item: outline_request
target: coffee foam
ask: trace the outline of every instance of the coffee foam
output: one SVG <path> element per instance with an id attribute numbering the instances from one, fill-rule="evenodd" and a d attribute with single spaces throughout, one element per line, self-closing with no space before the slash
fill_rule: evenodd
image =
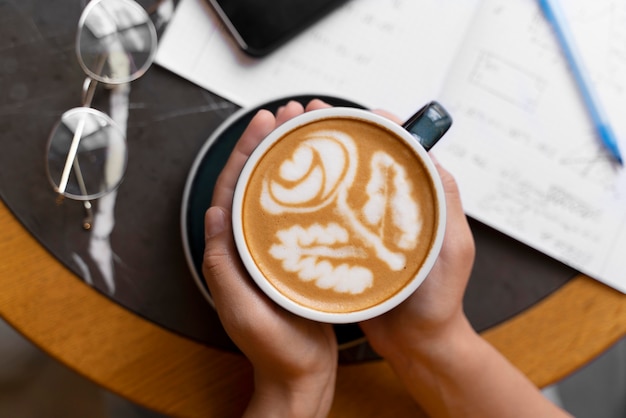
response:
<path id="1" fill-rule="evenodd" d="M 298 144 L 291 156 L 280 163 L 279 172 L 276 178 L 265 178 L 263 182 L 263 190 L 261 196 L 261 203 L 263 208 L 272 214 L 314 212 L 330 202 L 339 190 L 350 186 L 354 181 L 356 165 L 353 157 L 357 152 L 353 139 L 348 135 L 340 131 L 318 131 L 311 134 Z"/>
<path id="2" fill-rule="evenodd" d="M 345 312 L 361 310 L 387 299 L 399 291 L 413 278 L 430 249 L 437 220 L 435 198 L 432 184 L 419 157 L 393 133 L 375 124 L 348 118 L 312 122 L 289 132 L 268 150 L 255 167 L 244 202 L 243 231 L 253 258 L 267 279 L 281 292 L 302 305 L 329 312 Z"/>

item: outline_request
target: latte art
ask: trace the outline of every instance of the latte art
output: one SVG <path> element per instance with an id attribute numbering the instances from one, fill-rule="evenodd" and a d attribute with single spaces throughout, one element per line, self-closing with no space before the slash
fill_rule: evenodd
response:
<path id="1" fill-rule="evenodd" d="M 415 248 L 422 224 L 419 208 L 416 201 L 411 198 L 412 184 L 407 176 L 406 169 L 400 165 L 387 154 L 383 152 L 377 152 L 372 159 L 371 164 L 372 176 L 367 186 L 366 191 L 369 198 L 363 209 L 366 220 L 373 226 L 382 224 L 386 211 L 391 211 L 391 219 L 398 228 L 398 235 L 394 242 L 400 248 L 407 250 Z M 391 197 L 387 180 L 392 180 L 392 193 Z"/>
<path id="2" fill-rule="evenodd" d="M 371 271 L 365 267 L 340 262 L 345 259 L 359 258 L 363 259 L 367 257 L 367 253 L 360 248 L 347 245 L 349 238 L 348 232 L 339 225 L 332 223 L 325 227 L 316 224 L 307 229 L 297 225 L 277 233 L 280 244 L 275 244 L 270 248 L 270 253 L 275 259 L 280 260 L 285 271 L 297 273 L 299 278 L 304 281 L 314 281 L 317 286 L 323 289 L 330 289 L 342 293 L 359 294 L 372 285 L 373 275 Z"/>
<path id="3" fill-rule="evenodd" d="M 316 121 L 288 133 L 271 147 L 256 165 L 244 199 L 243 230 L 252 256 L 266 278 L 281 292 L 301 304 L 330 312 L 350 311 L 363 309 L 392 296 L 414 277 L 431 246 L 436 222 L 436 205 L 431 183 L 418 156 L 392 133 L 374 124 L 348 119 Z"/>
<path id="4" fill-rule="evenodd" d="M 273 214 L 279 214 L 285 212 L 313 212 L 327 204 L 335 197 L 337 191 L 353 183 L 355 172 L 355 158 L 350 156 L 356 154 L 356 148 L 352 139 L 344 133 L 335 131 L 322 131 L 315 133 L 306 139 L 298 146 L 289 159 L 282 162 L 276 177 L 267 176 L 264 180 L 261 198 L 261 203 L 264 209 Z"/>

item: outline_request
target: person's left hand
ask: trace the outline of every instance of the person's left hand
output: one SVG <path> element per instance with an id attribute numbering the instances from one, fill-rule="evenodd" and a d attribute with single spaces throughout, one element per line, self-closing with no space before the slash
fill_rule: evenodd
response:
<path id="1" fill-rule="evenodd" d="M 327 416 L 334 392 L 338 350 L 335 334 L 331 325 L 314 322 L 297 316 L 279 307 L 257 288 L 240 261 L 234 242 L 231 227 L 232 198 L 238 176 L 251 152 L 264 137 L 282 123 L 306 111 L 327 107 L 326 103 L 316 100 L 308 104 L 305 110 L 298 102 L 291 102 L 278 110 L 275 117 L 270 111 L 261 110 L 254 117 L 238 142 L 216 183 L 212 206 L 206 213 L 205 222 L 206 243 L 203 266 L 203 273 L 222 324 L 233 341 L 250 360 L 254 368 L 255 390 L 247 411 L 251 416 L 280 416 L 280 409 L 284 410 L 284 416 Z"/>

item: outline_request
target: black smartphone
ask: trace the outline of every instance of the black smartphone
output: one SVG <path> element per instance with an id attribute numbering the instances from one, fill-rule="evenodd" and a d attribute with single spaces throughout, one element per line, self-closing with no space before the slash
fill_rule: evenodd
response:
<path id="1" fill-rule="evenodd" d="M 336 8 L 347 2 L 349 0 L 206 0 L 213 8 L 223 21 L 226 27 L 241 49 L 250 55 L 258 57 L 266 55 Z"/>

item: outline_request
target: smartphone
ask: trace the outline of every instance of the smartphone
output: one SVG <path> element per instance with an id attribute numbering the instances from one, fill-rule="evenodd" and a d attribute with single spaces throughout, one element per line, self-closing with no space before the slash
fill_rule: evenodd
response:
<path id="1" fill-rule="evenodd" d="M 260 57 L 268 54 L 335 9 L 349 0 L 206 0 L 213 8 L 220 17 L 240 48 L 251 56 Z"/>

